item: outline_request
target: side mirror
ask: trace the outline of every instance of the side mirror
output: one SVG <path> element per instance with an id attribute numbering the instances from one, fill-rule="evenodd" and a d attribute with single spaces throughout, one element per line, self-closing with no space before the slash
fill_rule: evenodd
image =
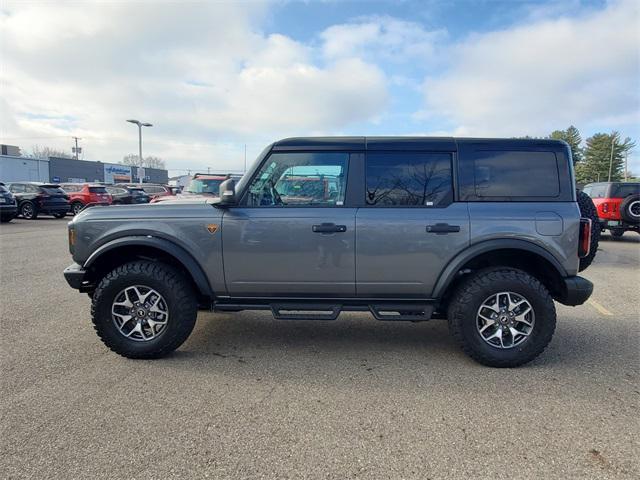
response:
<path id="1" fill-rule="evenodd" d="M 235 179 L 228 179 L 220 184 L 219 189 L 219 199 L 216 203 L 221 206 L 228 206 L 236 204 L 235 189 Z"/>

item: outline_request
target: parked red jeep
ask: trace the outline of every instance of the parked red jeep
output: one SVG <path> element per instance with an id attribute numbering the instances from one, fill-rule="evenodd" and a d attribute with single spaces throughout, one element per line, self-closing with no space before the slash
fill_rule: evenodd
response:
<path id="1" fill-rule="evenodd" d="M 91 204 L 112 205 L 112 196 L 107 191 L 105 186 L 97 184 L 65 183 L 67 184 L 61 184 L 61 188 L 68 194 L 71 206 L 71 213 L 75 215 L 84 209 L 87 205 Z"/>
<path id="2" fill-rule="evenodd" d="M 600 182 L 586 185 L 582 190 L 591 197 L 596 207 L 601 226 L 603 231 L 608 229 L 613 237 L 618 238 L 622 236 L 625 231 L 634 231 L 640 234 L 640 183 L 622 182 Z"/>

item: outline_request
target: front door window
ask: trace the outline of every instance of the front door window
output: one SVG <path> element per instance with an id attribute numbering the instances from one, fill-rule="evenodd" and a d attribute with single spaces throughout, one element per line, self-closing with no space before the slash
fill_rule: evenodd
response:
<path id="1" fill-rule="evenodd" d="M 321 152 L 309 153 L 273 153 L 258 173 L 249 187 L 244 203 L 246 206 L 279 207 L 300 206 L 335 207 L 344 205 L 348 153 Z"/>

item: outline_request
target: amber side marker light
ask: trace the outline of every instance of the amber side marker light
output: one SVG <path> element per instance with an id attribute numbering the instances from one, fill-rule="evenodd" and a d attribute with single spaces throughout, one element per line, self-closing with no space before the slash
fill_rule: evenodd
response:
<path id="1" fill-rule="evenodd" d="M 69 246 L 72 247 L 75 245 L 76 239 L 76 234 L 75 229 L 71 228 L 69 228 L 68 232 Z"/>

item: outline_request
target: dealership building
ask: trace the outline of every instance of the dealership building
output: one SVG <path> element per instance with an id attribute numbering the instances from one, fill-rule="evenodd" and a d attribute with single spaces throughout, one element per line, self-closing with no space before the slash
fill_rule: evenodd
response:
<path id="1" fill-rule="evenodd" d="M 34 181 L 47 182 L 77 183 L 92 182 L 117 183 L 140 182 L 139 173 L 143 174 L 143 182 L 168 184 L 168 171 L 163 169 L 145 168 L 140 173 L 138 167 L 119 164 L 105 163 L 97 161 L 77 160 L 68 158 L 50 157 L 46 159 L 37 159 L 24 157 L 16 155 L 0 155 L 0 182 Z"/>

